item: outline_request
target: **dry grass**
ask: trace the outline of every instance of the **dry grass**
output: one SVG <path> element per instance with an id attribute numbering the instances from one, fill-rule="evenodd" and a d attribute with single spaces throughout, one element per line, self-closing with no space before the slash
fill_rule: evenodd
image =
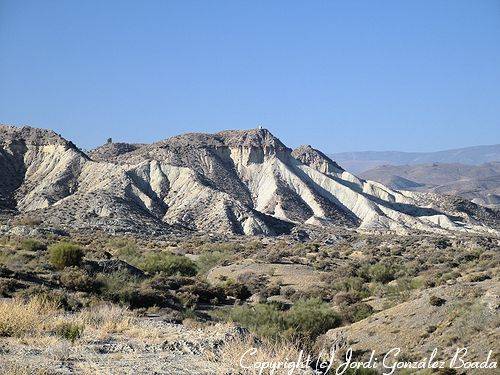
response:
<path id="1" fill-rule="evenodd" d="M 58 340 L 57 333 L 61 326 L 68 325 L 80 328 L 83 334 L 84 330 L 87 337 L 94 339 L 98 337 L 102 338 L 110 334 L 123 332 L 134 327 L 135 319 L 127 309 L 107 304 L 98 305 L 80 312 L 69 314 L 64 311 L 55 303 L 40 297 L 34 297 L 27 301 L 20 299 L 4 300 L 0 302 L 0 336 L 18 338 L 20 343 L 28 343 L 40 346 L 51 346 Z"/>
<path id="2" fill-rule="evenodd" d="M 79 314 L 78 319 L 80 322 L 90 329 L 92 336 L 102 338 L 113 333 L 121 333 L 135 327 L 136 323 L 135 318 L 129 310 L 115 305 L 107 304 L 102 304 L 83 311 Z"/>
<path id="3" fill-rule="evenodd" d="M 29 346 L 37 349 L 42 350 L 55 347 L 61 344 L 63 340 L 61 337 L 50 335 L 35 335 L 31 336 L 25 336 L 20 338 L 16 338 L 16 342 L 22 345 Z"/>
<path id="4" fill-rule="evenodd" d="M 97 362 L 98 355 L 90 356 L 89 349 L 86 344 L 98 338 L 105 338 L 114 333 L 120 333 L 135 327 L 135 319 L 129 310 L 117 306 L 106 304 L 97 305 L 76 313 L 67 313 L 56 304 L 39 297 L 34 297 L 30 300 L 16 299 L 0 301 L 0 336 L 9 337 L 7 343 L 18 350 L 27 347 L 40 353 L 36 361 L 27 362 L 22 355 L 14 357 L 0 356 L 0 374 L 24 375 L 33 374 L 37 375 L 52 374 L 59 364 L 63 363 L 73 358 L 79 358 L 85 352 L 84 362 L 88 369 L 87 373 L 100 373 L 92 370 Z M 61 333 L 61 327 L 78 327 L 78 334 L 74 337 L 69 335 L 67 330 Z"/>
<path id="5" fill-rule="evenodd" d="M 20 299 L 5 300 L 0 303 L 0 336 L 6 336 L 21 337 L 29 335 L 36 335 L 46 331 L 51 328 L 53 320 L 58 313 L 58 306 L 53 302 L 39 297 L 35 297 L 26 302 Z"/>
<path id="6" fill-rule="evenodd" d="M 233 373 L 244 374 L 285 374 L 290 373 L 290 369 L 284 368 L 273 370 L 254 367 L 265 363 L 276 364 L 280 363 L 284 364 L 288 363 L 297 362 L 300 356 L 300 350 L 297 345 L 290 343 L 277 343 L 261 342 L 256 344 L 252 338 L 236 338 L 227 342 L 219 353 L 215 354 L 211 353 L 206 353 L 207 359 L 220 365 L 221 370 L 221 374 Z M 292 373 L 299 374 L 307 372 L 307 369 L 297 369 Z M 301 358 L 306 359 L 307 354 L 303 353 Z"/>

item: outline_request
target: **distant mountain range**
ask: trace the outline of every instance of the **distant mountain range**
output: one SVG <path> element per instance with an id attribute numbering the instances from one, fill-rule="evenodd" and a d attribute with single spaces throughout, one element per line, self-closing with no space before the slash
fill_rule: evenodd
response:
<path id="1" fill-rule="evenodd" d="M 344 168 L 354 173 L 358 173 L 363 172 L 381 165 L 409 165 L 439 163 L 458 163 L 468 165 L 479 165 L 485 163 L 496 161 L 500 161 L 500 144 L 490 145 L 478 146 L 433 152 L 410 152 L 388 151 L 369 151 L 355 152 L 333 153 L 328 155 L 337 162 Z"/>
<path id="2" fill-rule="evenodd" d="M 384 165 L 373 168 L 360 174 L 363 178 L 376 181 L 395 189 L 432 192 L 442 194 L 449 194 L 458 195 L 470 200 L 475 203 L 491 207 L 500 207 L 500 162 L 489 162 L 478 166 L 455 163 L 451 164 L 443 163 L 398 166 Z"/>

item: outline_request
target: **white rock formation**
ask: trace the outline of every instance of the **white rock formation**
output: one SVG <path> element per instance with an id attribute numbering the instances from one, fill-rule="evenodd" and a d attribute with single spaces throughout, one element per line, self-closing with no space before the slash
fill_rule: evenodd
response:
<path id="1" fill-rule="evenodd" d="M 292 226 L 303 223 L 322 226 L 337 225 L 402 232 L 415 229 L 426 231 L 492 231 L 480 220 L 485 217 L 489 225 L 498 223 L 498 214 L 468 202 L 467 210 L 455 210 L 453 205 L 444 206 L 429 195 L 392 190 L 379 183 L 359 179 L 310 146 L 302 146 L 292 152 L 267 130 L 226 131 L 215 134 L 186 134 L 149 145 L 108 144 L 87 155 L 53 132 L 39 129 L 0 126 L 0 207 L 22 213 L 32 212 L 48 223 L 79 228 L 100 228 L 113 231 L 166 231 L 182 227 L 190 230 L 273 235 L 289 230 Z"/>

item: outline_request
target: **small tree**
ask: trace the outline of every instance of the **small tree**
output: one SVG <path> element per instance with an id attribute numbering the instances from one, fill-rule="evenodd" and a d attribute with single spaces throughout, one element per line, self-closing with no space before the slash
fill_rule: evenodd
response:
<path id="1" fill-rule="evenodd" d="M 108 144 L 113 143 L 112 138 L 108 138 L 107 141 Z"/>

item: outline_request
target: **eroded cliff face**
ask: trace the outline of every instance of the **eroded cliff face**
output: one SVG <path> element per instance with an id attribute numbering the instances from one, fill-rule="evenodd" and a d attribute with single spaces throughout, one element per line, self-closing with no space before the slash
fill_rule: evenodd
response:
<path id="1" fill-rule="evenodd" d="M 20 210 L 31 210 L 48 207 L 56 202 L 73 193 L 76 189 L 78 175 L 84 162 L 88 160 L 87 156 L 79 151 L 72 143 L 65 140 L 53 132 L 25 127 L 20 128 L 0 126 L 0 196 L 4 196 L 4 201 L 8 202 L 7 208 L 16 208 Z"/>
<path id="2" fill-rule="evenodd" d="M 346 171 L 322 153 L 309 146 L 302 146 L 292 151 L 265 129 L 242 131 L 226 131 L 214 134 L 186 134 L 148 145 L 108 144 L 91 152 L 92 159 L 53 132 L 30 128 L 16 128 L 1 126 L 0 134 L 0 208 L 14 209 L 21 213 L 33 212 L 51 224 L 79 228 L 99 228 L 112 231 L 146 231 L 163 232 L 180 228 L 186 230 L 240 234 L 255 234 L 274 235 L 289 230 L 293 225 L 308 224 L 326 226 L 336 225 L 403 232 L 410 229 L 429 231 L 489 231 L 474 215 L 453 212 L 453 206 L 445 209 L 423 195 L 389 189 L 381 184 L 360 179 Z"/>

